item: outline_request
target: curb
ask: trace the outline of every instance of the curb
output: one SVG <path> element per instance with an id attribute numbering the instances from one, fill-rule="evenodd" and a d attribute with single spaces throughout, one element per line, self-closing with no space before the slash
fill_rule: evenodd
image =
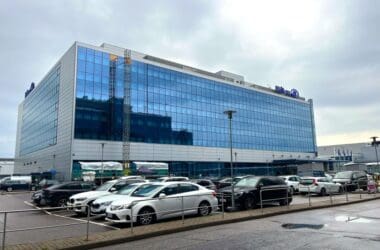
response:
<path id="1" fill-rule="evenodd" d="M 330 204 L 322 205 L 317 205 L 309 207 L 303 208 L 298 208 L 290 210 L 277 211 L 265 214 L 257 215 L 253 215 L 239 218 L 229 219 L 224 219 L 224 220 L 208 222 L 201 224 L 185 226 L 178 228 L 173 228 L 155 232 L 148 233 L 141 235 L 131 236 L 123 238 L 114 239 L 96 242 L 89 242 L 89 243 L 71 247 L 61 248 L 67 250 L 75 250 L 90 249 L 108 246 L 118 244 L 125 243 L 133 241 L 145 239 L 158 236 L 181 232 L 198 229 L 206 227 L 215 226 L 240 222 L 270 217 L 280 215 L 299 212 L 312 210 L 319 209 L 355 204 L 369 201 L 378 200 L 380 199 L 380 197 L 373 197 L 373 198 L 351 201 L 343 203 Z"/>

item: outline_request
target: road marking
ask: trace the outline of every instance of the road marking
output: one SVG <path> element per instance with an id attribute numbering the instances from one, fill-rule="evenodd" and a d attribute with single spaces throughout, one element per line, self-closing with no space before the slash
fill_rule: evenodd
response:
<path id="1" fill-rule="evenodd" d="M 50 212 L 29 202 L 28 201 L 24 201 L 25 204 L 33 207 L 36 209 L 40 210 L 46 213 L 46 214 L 62 218 L 69 219 L 82 222 L 85 223 L 87 223 L 87 220 L 80 219 L 76 218 L 68 217 L 66 216 L 53 213 Z M 105 227 L 116 230 L 120 230 L 120 228 L 108 225 L 103 223 L 95 222 L 90 220 L 89 223 L 92 224 Z"/>
<path id="2" fill-rule="evenodd" d="M 96 225 L 110 228 L 116 230 L 120 230 L 120 228 L 115 227 L 102 223 L 95 222 L 90 220 L 89 223 L 92 224 Z M 73 220 L 82 222 L 87 223 L 87 220 L 75 218 L 63 216 L 64 215 L 52 214 L 54 216 L 62 218 L 71 219 Z"/>
<path id="3" fill-rule="evenodd" d="M 52 213 L 46 210 L 31 203 L 27 201 L 24 201 L 24 205 L 25 204 L 39 210 L 44 212 L 45 213 L 49 215 L 52 215 Z"/>

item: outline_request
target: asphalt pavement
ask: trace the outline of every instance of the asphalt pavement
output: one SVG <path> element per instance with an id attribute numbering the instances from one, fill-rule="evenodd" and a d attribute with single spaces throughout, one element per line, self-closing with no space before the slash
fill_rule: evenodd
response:
<path id="1" fill-rule="evenodd" d="M 379 212 L 380 204 L 380 200 L 373 201 L 356 204 L 309 211 L 276 216 L 260 219 L 237 223 L 205 228 L 157 237 L 97 249 L 131 249 L 135 250 L 142 249 L 260 249 L 356 249 L 379 249 L 380 241 L 380 216 Z"/>
<path id="2" fill-rule="evenodd" d="M 6 244 L 27 243 L 31 243 L 45 240 L 86 235 L 86 229 L 87 227 L 85 219 L 76 217 L 66 211 L 53 213 L 47 213 L 43 211 L 34 211 L 30 212 L 25 212 L 11 213 L 7 214 L 7 231 L 29 228 L 60 225 L 63 227 L 55 228 L 38 229 L 16 232 L 6 232 Z M 27 193 L 13 194 L 14 193 L 0 195 L 0 211 L 35 209 L 27 202 L 30 202 L 31 193 Z M 89 233 L 102 232 L 112 230 L 112 228 L 97 222 L 91 222 L 89 229 Z M 3 231 L 4 221 L 4 215 L 0 213 L 0 231 Z M 2 242 L 2 234 L 0 234 L 0 242 Z M 79 224 L 77 225 L 69 225 L 71 224 Z"/>

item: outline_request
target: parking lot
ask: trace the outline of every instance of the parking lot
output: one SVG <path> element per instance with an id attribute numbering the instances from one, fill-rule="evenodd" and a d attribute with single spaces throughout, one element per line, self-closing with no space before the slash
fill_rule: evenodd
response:
<path id="1" fill-rule="evenodd" d="M 65 210 L 50 212 L 42 211 L 36 211 L 13 213 L 7 215 L 7 228 L 6 241 L 7 245 L 23 243 L 30 243 L 53 239 L 59 239 L 69 237 L 85 236 L 87 228 L 87 218 L 78 216 L 72 212 Z M 30 198 L 31 192 L 25 192 L 23 193 L 6 193 L 0 196 L 0 211 L 22 210 L 38 208 L 31 203 Z M 355 194 L 328 196 L 321 197 L 313 195 L 309 197 L 307 196 L 295 195 L 291 205 L 301 204 L 316 203 L 323 201 L 337 202 L 338 200 L 342 201 L 347 199 L 357 198 L 360 194 Z M 100 218 L 90 217 L 89 233 L 102 232 L 129 227 L 127 224 L 112 224 Z M 13 230 L 51 226 L 56 226 L 61 225 L 57 228 L 34 229 L 26 231 L 14 232 L 7 232 Z M 0 214 L 0 231 L 2 231 L 4 217 Z M 278 206 L 276 203 L 271 205 L 265 205 L 264 209 L 269 207 Z M 217 212 L 214 216 L 219 214 L 222 212 Z M 364 196 L 368 196 L 368 194 L 361 194 Z"/>

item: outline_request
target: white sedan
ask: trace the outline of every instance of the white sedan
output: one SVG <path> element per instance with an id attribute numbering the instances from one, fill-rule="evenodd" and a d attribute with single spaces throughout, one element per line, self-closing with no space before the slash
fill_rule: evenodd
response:
<path id="1" fill-rule="evenodd" d="M 114 201 L 122 199 L 125 199 L 126 196 L 128 196 L 136 190 L 141 186 L 145 184 L 146 183 L 134 183 L 136 184 L 131 184 L 121 189 L 115 193 L 110 195 L 104 196 L 95 200 L 91 205 L 90 212 L 91 210 L 91 215 L 101 216 L 105 216 L 106 214 L 106 208 Z"/>
<path id="2" fill-rule="evenodd" d="M 142 186 L 128 197 L 124 199 L 112 202 L 106 209 L 106 220 L 115 223 L 125 223 L 133 221 L 143 225 L 150 224 L 157 220 L 184 215 L 197 214 L 201 216 L 205 216 L 217 209 L 218 203 L 215 192 L 193 183 L 181 182 L 167 182 L 163 183 L 156 183 L 146 184 Z"/>
<path id="3" fill-rule="evenodd" d="M 299 189 L 300 194 L 303 195 L 310 193 L 318 194 L 322 196 L 324 196 L 328 194 L 338 193 L 342 193 L 343 189 L 342 185 L 338 183 L 334 183 L 328 180 L 328 178 L 324 177 L 303 177 L 300 182 Z"/>
<path id="4" fill-rule="evenodd" d="M 101 197 L 110 195 L 120 189 L 133 183 L 142 183 L 147 182 L 144 180 L 133 179 L 131 180 L 112 180 L 105 183 L 94 191 L 90 191 L 76 194 L 70 197 L 69 201 L 67 203 L 68 208 L 73 210 L 76 214 L 87 214 L 87 206 L 92 204 L 91 203 L 95 200 Z"/>

